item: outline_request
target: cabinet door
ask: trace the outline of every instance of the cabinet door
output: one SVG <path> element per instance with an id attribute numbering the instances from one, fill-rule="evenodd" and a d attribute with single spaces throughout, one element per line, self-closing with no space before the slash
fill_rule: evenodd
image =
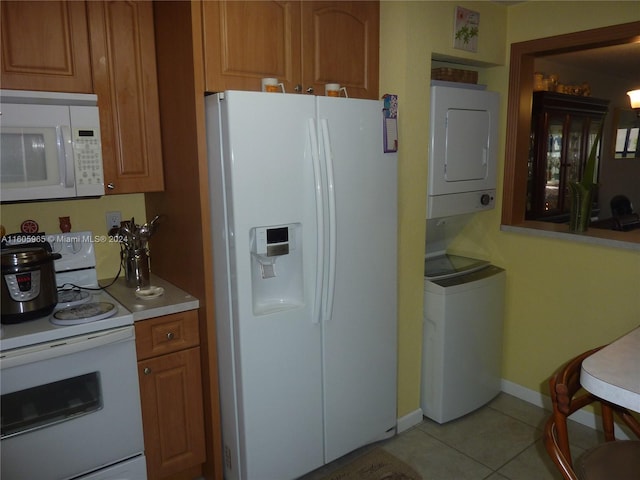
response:
<path id="1" fill-rule="evenodd" d="M 2 88 L 12 89 L 92 93 L 92 83 L 88 42 L 87 20 L 84 2 L 50 1 L 1 1 L 2 65 L 1 82 Z"/>
<path id="2" fill-rule="evenodd" d="M 91 35 L 91 51 L 95 92 L 98 96 L 100 115 L 106 191 L 114 194 L 158 191 L 163 189 L 163 179 L 158 95 L 152 3 L 140 1 L 92 1 L 87 3 L 89 24 Z"/>
<path id="3" fill-rule="evenodd" d="M 550 114 L 547 118 L 548 125 L 546 141 L 544 143 L 546 148 L 540 158 L 539 178 L 544 180 L 539 183 L 544 190 L 542 205 L 538 206 L 540 214 L 557 214 L 561 212 L 564 203 L 566 184 L 566 171 L 568 167 L 566 159 L 566 147 L 565 124 L 567 120 L 566 116 L 562 114 Z"/>
<path id="4" fill-rule="evenodd" d="M 148 478 L 152 480 L 178 473 L 203 463 L 205 459 L 204 426 L 201 381 L 200 358 L 200 348 L 196 347 L 138 362 L 145 448 Z"/>
<path id="5" fill-rule="evenodd" d="M 291 94 L 301 78 L 300 49 L 300 3 L 292 1 L 204 1 L 203 10 L 206 91 L 215 92 L 233 89 L 260 91 L 262 77 L 274 77 L 284 84 L 285 90 Z"/>
<path id="6" fill-rule="evenodd" d="M 339 83 L 346 88 L 350 97 L 378 99 L 379 31 L 379 1 L 310 1 L 302 3 L 302 28 L 303 88 L 313 87 L 317 95 L 324 95 L 324 84 L 329 83 Z"/>

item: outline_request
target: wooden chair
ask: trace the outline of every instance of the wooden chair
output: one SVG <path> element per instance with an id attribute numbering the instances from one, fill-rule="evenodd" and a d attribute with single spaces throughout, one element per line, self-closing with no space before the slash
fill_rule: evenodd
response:
<path id="1" fill-rule="evenodd" d="M 632 440 L 616 440 L 614 433 L 614 415 L 620 418 L 639 439 L 640 437 L 640 423 L 627 409 L 607 402 L 593 395 L 581 388 L 580 381 L 581 366 L 584 359 L 602 348 L 602 346 L 583 353 L 570 361 L 551 378 L 549 383 L 553 407 L 553 413 L 546 423 L 544 438 L 547 451 L 551 458 L 566 480 L 640 480 L 640 441 Z M 567 418 L 576 411 L 589 404 L 600 404 L 605 442 L 588 450 L 574 461 L 570 451 L 567 424 Z"/>

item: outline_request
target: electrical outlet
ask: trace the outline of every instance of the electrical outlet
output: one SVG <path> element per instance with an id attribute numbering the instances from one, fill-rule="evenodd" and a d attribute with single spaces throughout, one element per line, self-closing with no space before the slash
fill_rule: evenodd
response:
<path id="1" fill-rule="evenodd" d="M 106 220 L 107 232 L 109 232 L 112 228 L 116 227 L 120 227 L 121 221 L 121 212 L 117 211 L 113 211 L 115 212 L 106 212 Z"/>

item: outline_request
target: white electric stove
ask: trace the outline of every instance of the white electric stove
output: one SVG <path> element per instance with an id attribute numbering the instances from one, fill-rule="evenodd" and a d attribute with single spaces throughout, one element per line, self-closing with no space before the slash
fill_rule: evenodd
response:
<path id="1" fill-rule="evenodd" d="M 46 236 L 53 250 L 63 257 L 54 261 L 60 301 L 50 316 L 20 323 L 3 325 L 0 340 L 0 391 L 2 398 L 2 414 L 0 442 L 0 478 L 40 479 L 49 478 L 83 480 L 147 480 L 133 320 L 131 313 L 98 286 L 94 245 L 96 240 L 90 231 Z"/>

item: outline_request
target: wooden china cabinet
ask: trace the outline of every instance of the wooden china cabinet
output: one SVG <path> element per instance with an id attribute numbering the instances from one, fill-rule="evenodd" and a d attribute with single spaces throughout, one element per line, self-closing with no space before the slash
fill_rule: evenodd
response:
<path id="1" fill-rule="evenodd" d="M 262 77 L 275 77 L 283 83 L 287 93 L 312 93 L 323 95 L 325 83 L 338 83 L 346 87 L 350 97 L 378 99 L 379 27 L 379 1 L 219 1 L 215 2 L 203 2 L 203 13 L 206 90 L 212 92 L 230 89 L 260 90 Z"/>
<path id="2" fill-rule="evenodd" d="M 593 143 L 597 136 L 608 108 L 609 101 L 588 97 L 576 96 L 552 92 L 542 91 L 533 93 L 531 142 L 528 164 L 527 203 L 526 218 L 530 220 L 540 220 L 558 222 L 568 221 L 568 215 L 570 208 L 570 198 L 567 183 L 580 181 Z M 594 200 L 597 200 L 597 191 Z"/>

